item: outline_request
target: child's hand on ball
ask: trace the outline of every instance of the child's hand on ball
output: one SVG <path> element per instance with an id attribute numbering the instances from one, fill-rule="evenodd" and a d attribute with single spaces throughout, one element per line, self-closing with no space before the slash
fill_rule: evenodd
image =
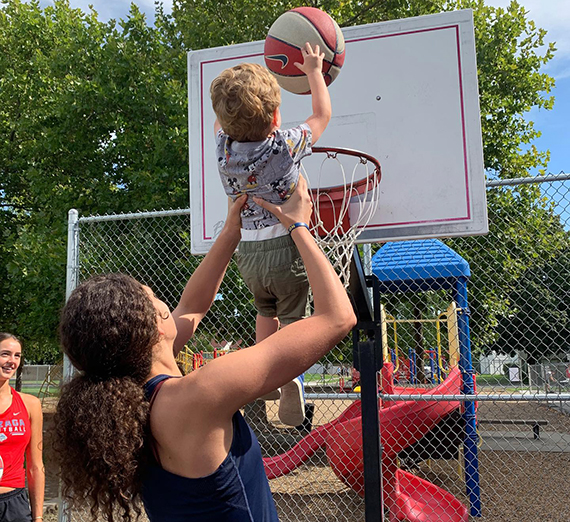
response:
<path id="1" fill-rule="evenodd" d="M 316 72 L 320 73 L 322 71 L 322 67 L 323 61 L 325 54 L 320 52 L 319 44 L 316 44 L 314 50 L 313 49 L 308 41 L 302 50 L 301 50 L 304 60 L 302 64 L 295 61 L 294 65 L 308 76 L 311 72 Z"/>

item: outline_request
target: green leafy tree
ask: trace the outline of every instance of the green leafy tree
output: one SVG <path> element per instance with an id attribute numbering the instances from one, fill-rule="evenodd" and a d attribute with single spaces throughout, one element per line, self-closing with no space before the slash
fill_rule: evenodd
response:
<path id="1" fill-rule="evenodd" d="M 517 285 L 508 296 L 510 307 L 509 314 L 502 315 L 497 326 L 497 338 L 496 347 L 505 352 L 505 346 L 513 355 L 518 352 L 526 353 L 526 363 L 531 364 L 553 360 L 566 361 L 566 354 L 570 353 L 570 308 L 568 304 L 570 295 L 570 282 L 567 277 L 569 269 L 570 252 L 568 248 L 556 251 L 556 255 L 541 260 L 524 273 Z"/>
<path id="2" fill-rule="evenodd" d="M 493 348 L 498 348 L 497 343 L 500 333 L 497 329 L 499 322 L 503 324 L 511 317 L 518 305 L 514 304 L 513 297 L 530 272 L 541 269 L 544 263 L 555 259 L 568 248 L 570 238 L 556 213 L 551 200 L 541 196 L 539 187 L 526 184 L 516 189 L 492 189 L 487 191 L 490 223 L 490 233 L 486 236 L 448 240 L 447 244 L 455 250 L 469 262 L 472 274 L 469 284 L 469 297 L 471 313 L 470 323 L 474 353 L 486 352 Z M 501 347 L 501 352 L 514 350 L 514 346 L 507 344 Z M 545 300 L 541 306 L 549 309 L 549 303 Z"/>
<path id="3" fill-rule="evenodd" d="M 416 0 L 412 2 L 400 0 L 345 1 L 341 0 L 264 2 L 259 0 L 231 0 L 211 1 L 189 0 L 173 0 L 171 33 L 177 46 L 185 50 L 200 49 L 265 39 L 271 24 L 283 13 L 293 8 L 303 6 L 312 6 L 328 12 L 337 22 L 342 27 L 441 12 L 449 2 L 442 0 Z"/>
<path id="4" fill-rule="evenodd" d="M 43 10 L 37 1 L 2 0 L 0 15 L 0 220 L 1 328 L 14 331 L 28 342 L 27 357 L 41 362 L 55 359 L 57 314 L 64 298 L 66 215 L 69 208 L 77 208 L 81 215 L 128 212 L 188 205 L 186 50 L 263 39 L 274 19 L 288 9 L 307 2 L 215 1 L 175 0 L 171 16 L 158 4 L 155 27 L 151 27 L 134 4 L 125 20 L 102 23 L 95 13 L 72 9 L 67 0 L 58 0 Z M 504 178 L 526 176 L 530 169 L 545 167 L 549 152 L 537 150 L 531 143 L 539 134 L 527 116 L 532 107 L 551 108 L 553 101 L 548 95 L 554 81 L 540 70 L 555 52 L 552 43 L 543 48 L 546 32 L 536 27 L 520 4 L 514 1 L 506 10 L 486 6 L 483 1 L 405 0 L 357 1 L 332 0 L 309 3 L 330 12 L 342 27 L 466 7 L 474 9 L 478 61 L 485 167 L 491 176 Z M 473 266 L 494 267 L 495 284 L 483 284 L 484 273 L 475 272 L 471 286 L 476 311 L 483 316 L 475 325 L 477 347 L 483 349 L 496 339 L 495 326 L 509 310 L 508 297 L 525 270 L 523 264 L 565 247 L 566 239 L 548 205 L 541 203 L 540 192 L 531 189 L 488 193 L 494 236 L 468 240 L 482 245 L 477 259 L 468 259 Z M 213 310 L 216 322 L 237 327 L 251 312 L 251 302 L 232 291 L 241 284 L 237 275 L 232 272 Z M 125 266 L 144 255 L 132 246 L 128 252 L 115 252 Z M 161 282 L 166 290 L 182 283 L 164 277 Z M 236 315 L 224 318 L 224 303 L 231 303 Z M 451 244 L 467 257 L 470 253 L 458 239 Z M 176 257 L 172 263 L 184 265 L 184 257 Z M 543 234 L 546 240 L 534 241 L 534 234 Z"/>
<path id="5" fill-rule="evenodd" d="M 28 350 L 25 355 L 32 360 L 53 360 L 57 355 L 55 334 L 59 309 L 64 299 L 66 215 L 69 208 L 77 208 L 82 215 L 100 213 L 133 211 L 187 205 L 186 94 L 182 82 L 171 73 L 171 57 L 158 29 L 149 27 L 137 7 L 133 5 L 127 19 L 120 22 L 101 23 L 94 12 L 87 14 L 71 8 L 66 0 L 60 0 L 42 10 L 38 2 L 24 3 L 19 0 L 5 0 L 0 13 L 0 192 L 3 223 L 1 254 L 5 260 L 6 276 L 3 285 L 3 324 L 28 341 L 39 340 L 49 350 Z"/>
<path id="6" fill-rule="evenodd" d="M 545 42 L 546 31 L 536 27 L 521 3 L 514 1 L 505 9 L 486 6 L 483 0 L 452 2 L 449 7 L 472 7 L 474 13 L 484 157 L 487 172 L 502 179 L 527 176 L 531 169 L 546 167 L 549 156 L 548 151 L 538 151 L 532 142 L 541 135 L 528 118 L 528 112 L 533 108 L 549 109 L 553 108 L 554 98 L 548 95 L 554 86 L 554 79 L 541 71 L 542 66 L 552 59 L 555 49 L 554 43 Z"/>

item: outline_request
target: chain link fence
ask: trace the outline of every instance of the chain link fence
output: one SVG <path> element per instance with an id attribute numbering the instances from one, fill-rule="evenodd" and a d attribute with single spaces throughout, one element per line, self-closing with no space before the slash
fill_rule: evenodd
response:
<path id="1" fill-rule="evenodd" d="M 401 256 L 396 274 L 381 290 L 384 369 L 379 374 L 381 439 L 383 448 L 384 506 L 387 520 L 458 521 L 467 520 L 529 522 L 570 520 L 570 442 L 570 176 L 488 183 L 490 232 L 487 236 L 424 241 L 424 250 L 410 257 Z M 307 419 L 295 429 L 278 422 L 278 401 L 256 402 L 244 410 L 260 441 L 281 521 L 364 521 L 365 514 L 358 372 L 353 368 L 352 339 L 348 338 L 305 374 Z M 202 259 L 191 255 L 189 210 L 170 212 L 79 218 L 75 225 L 77 271 L 71 273 L 73 284 L 97 273 L 122 271 L 128 273 L 152 289 L 173 309 L 187 280 Z M 210 359 L 255 343 L 255 312 L 251 296 L 232 261 L 215 303 L 179 360 L 185 371 L 192 371 Z M 370 274 L 388 258 L 383 252 L 386 245 L 361 246 L 366 273 Z M 457 301 L 457 265 L 471 272 L 465 281 L 469 304 Z M 83 513 L 70 513 L 68 520 L 89 520 Z M 410 279 L 397 279 L 398 270 L 404 270 Z M 464 385 L 474 375 L 475 391 Z M 468 338 L 462 338 L 462 324 L 468 326 Z M 465 414 L 473 404 L 475 417 Z"/>

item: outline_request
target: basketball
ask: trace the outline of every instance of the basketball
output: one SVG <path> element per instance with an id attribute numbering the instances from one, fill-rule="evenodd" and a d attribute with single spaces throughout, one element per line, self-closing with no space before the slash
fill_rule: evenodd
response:
<path id="1" fill-rule="evenodd" d="M 302 49 L 308 41 L 313 48 L 319 44 L 320 52 L 324 53 L 323 66 L 323 75 L 327 86 L 331 84 L 338 75 L 343 65 L 345 57 L 345 44 L 343 35 L 337 23 L 326 13 L 319 9 L 311 7 L 299 7 L 288 11 L 281 15 L 272 25 L 265 40 L 264 55 L 266 65 L 276 78 L 280 86 L 287 91 L 297 94 L 310 94 L 310 87 L 306 75 L 293 64 L 297 63 L 303 63 Z"/>

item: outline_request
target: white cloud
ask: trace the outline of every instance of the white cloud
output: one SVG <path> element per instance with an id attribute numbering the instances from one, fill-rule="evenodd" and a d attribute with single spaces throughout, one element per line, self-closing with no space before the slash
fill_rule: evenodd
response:
<path id="1" fill-rule="evenodd" d="M 561 80 L 566 78 L 570 78 L 570 60 L 565 61 L 562 66 L 558 68 L 555 76 L 557 80 Z"/>

